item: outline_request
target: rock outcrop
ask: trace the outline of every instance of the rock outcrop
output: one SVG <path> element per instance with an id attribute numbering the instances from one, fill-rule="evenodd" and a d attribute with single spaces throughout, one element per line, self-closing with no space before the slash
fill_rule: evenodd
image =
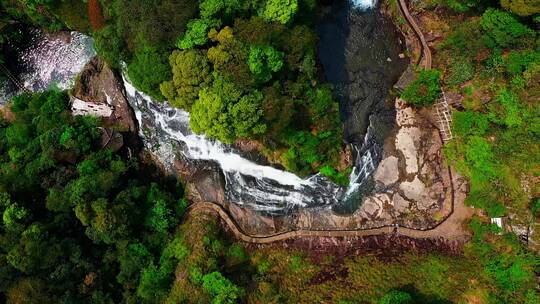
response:
<path id="1" fill-rule="evenodd" d="M 99 107 L 111 109 L 110 114 L 103 119 L 107 126 L 114 127 L 117 131 L 136 133 L 137 129 L 137 123 L 133 111 L 128 104 L 122 83 L 122 79 L 100 59 L 95 57 L 88 62 L 78 77 L 71 92 L 72 97 L 89 104 L 87 106 L 95 108 Z"/>
<path id="2" fill-rule="evenodd" d="M 4 119 L 9 122 L 9 121 L 13 121 L 14 117 L 15 118 L 13 113 L 10 108 L 9 105 L 0 105 L 0 117 Z"/>

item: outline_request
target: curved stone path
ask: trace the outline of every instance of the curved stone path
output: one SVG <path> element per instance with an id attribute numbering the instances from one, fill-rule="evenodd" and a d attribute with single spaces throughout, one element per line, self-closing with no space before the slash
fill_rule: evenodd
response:
<path id="1" fill-rule="evenodd" d="M 463 200 L 459 200 L 455 203 L 453 213 L 444 221 L 432 229 L 426 230 L 417 230 L 409 228 L 388 226 L 384 227 L 371 229 L 333 230 L 307 230 L 303 229 L 272 234 L 263 235 L 261 234 L 248 234 L 243 231 L 236 222 L 225 209 L 224 207 L 216 203 L 206 202 L 197 202 L 192 204 L 188 209 L 188 214 L 203 212 L 216 214 L 220 217 L 237 239 L 248 243 L 267 244 L 293 238 L 310 237 L 357 237 L 388 234 L 394 234 L 401 235 L 413 238 L 434 239 L 443 238 L 449 240 L 465 240 L 469 235 L 463 226 L 466 220 L 472 216 L 473 210 L 463 205 Z"/>
<path id="2" fill-rule="evenodd" d="M 410 14 L 405 0 L 398 0 L 400 10 L 403 15 L 408 23 L 412 28 L 416 35 L 420 41 L 422 50 L 422 57 L 424 60 L 424 69 L 431 69 L 432 63 L 432 55 L 430 49 L 424 36 L 420 28 L 414 19 Z"/>

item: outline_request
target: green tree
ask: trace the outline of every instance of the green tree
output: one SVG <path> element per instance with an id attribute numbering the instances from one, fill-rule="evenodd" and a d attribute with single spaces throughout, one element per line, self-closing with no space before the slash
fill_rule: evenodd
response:
<path id="1" fill-rule="evenodd" d="M 231 143 L 235 140 L 234 131 L 230 124 L 230 119 L 227 110 L 227 101 L 218 94 L 207 88 L 205 88 L 199 92 L 199 98 L 195 103 L 192 108 L 190 120 L 190 126 L 195 133 L 204 133 L 210 137 L 218 139 L 226 143 Z"/>
<path id="2" fill-rule="evenodd" d="M 535 32 L 521 23 L 513 16 L 509 13 L 500 10 L 489 8 L 484 12 L 480 23 L 484 32 L 483 39 L 487 46 L 491 48 L 500 47 L 509 47 L 518 44 L 522 44 L 526 41 L 525 38 L 530 37 L 534 37 Z"/>
<path id="3" fill-rule="evenodd" d="M 267 0 L 259 11 L 259 15 L 263 18 L 268 21 L 272 21 L 279 22 L 283 24 L 287 24 L 291 22 L 298 9 L 298 0 Z"/>
<path id="4" fill-rule="evenodd" d="M 167 61 L 165 52 L 153 47 L 146 46 L 140 51 L 136 52 L 134 58 L 128 66 L 128 75 L 134 86 L 145 92 L 155 99 L 158 100 L 163 100 L 163 96 L 159 89 L 159 85 L 163 82 L 171 78 L 171 68 Z"/>
<path id="5" fill-rule="evenodd" d="M 205 19 L 216 17 L 231 17 L 235 11 L 245 8 L 243 6 L 246 1 L 236 0 L 204 0 L 199 3 L 199 8 L 201 17 Z"/>
<path id="6" fill-rule="evenodd" d="M 173 106 L 181 108 L 189 112 L 192 106 L 195 102 L 199 95 L 199 92 L 202 88 L 210 86 L 212 79 L 210 72 L 210 65 L 204 53 L 197 50 L 175 50 L 169 57 L 170 64 L 173 76 L 171 80 L 163 82 L 160 87 L 162 93 L 169 101 Z"/>
<path id="7" fill-rule="evenodd" d="M 171 210 L 170 206 L 172 199 L 168 197 L 158 188 L 157 184 L 152 183 L 148 192 L 147 196 L 147 200 L 151 205 L 150 209 L 146 215 L 145 224 L 149 229 L 161 233 L 166 233 L 170 227 L 171 227 L 177 222 L 175 222 L 173 210 Z"/>
<path id="8" fill-rule="evenodd" d="M 191 114 L 190 124 L 194 132 L 199 133 L 203 133 L 209 136 L 220 140 L 226 143 L 230 143 L 239 137 L 248 137 L 264 133 L 267 128 L 261 120 L 263 115 L 261 107 L 261 103 L 263 99 L 262 93 L 257 91 L 243 96 L 242 92 L 234 83 L 222 76 L 215 75 L 215 79 L 212 87 L 201 90 L 199 94 L 199 98 L 193 106 Z"/>
<path id="9" fill-rule="evenodd" d="M 3 218 L 4 229 L 9 230 L 17 230 L 23 228 L 22 223 L 28 216 L 29 218 L 29 213 L 27 209 L 21 206 L 16 203 L 11 203 L 13 204 L 8 205 L 6 209 L 3 212 L 2 220 Z"/>
<path id="10" fill-rule="evenodd" d="M 244 290 L 235 285 L 221 274 L 220 272 L 214 271 L 214 272 L 204 275 L 202 279 L 203 285 L 204 290 L 213 296 L 212 304 L 233 304 L 238 302 L 243 295 Z"/>
<path id="11" fill-rule="evenodd" d="M 249 138 L 255 135 L 264 134 L 266 130 L 266 126 L 262 121 L 263 112 L 262 107 L 263 94 L 258 91 L 253 91 L 255 92 L 242 96 L 230 109 L 230 115 L 234 129 L 235 135 L 237 137 Z"/>
<path id="12" fill-rule="evenodd" d="M 248 65 L 251 71 L 261 82 L 265 82 L 269 81 L 272 77 L 272 73 L 278 72 L 283 66 L 283 60 L 284 54 L 278 51 L 271 46 L 265 45 L 267 46 L 251 46 L 248 61 Z"/>
<path id="13" fill-rule="evenodd" d="M 432 70 L 425 70 L 421 71 L 416 80 L 415 80 L 407 86 L 401 96 L 404 100 L 414 105 L 419 106 L 428 106 L 434 103 L 439 97 L 441 93 L 441 88 L 439 83 L 441 75 L 440 71 L 434 69 Z"/>
<path id="14" fill-rule="evenodd" d="M 218 19 L 192 19 L 187 25 L 187 29 L 185 33 L 181 36 L 177 43 L 177 47 L 181 49 L 189 49 L 195 46 L 200 46 L 205 44 L 208 40 L 208 32 L 213 28 L 219 27 L 221 23 Z"/>
<path id="15" fill-rule="evenodd" d="M 95 48 L 97 53 L 110 67 L 115 68 L 120 68 L 120 63 L 128 58 L 128 54 L 126 50 L 126 46 L 124 41 L 118 34 L 115 27 L 109 25 L 100 30 L 96 31 L 93 36 Z"/>
<path id="16" fill-rule="evenodd" d="M 124 245 L 119 246 L 119 254 L 118 259 L 120 270 L 116 278 L 119 283 L 131 286 L 135 286 L 138 284 L 141 270 L 148 266 L 152 259 L 152 255 L 144 245 L 140 243 L 133 243 L 126 246 Z"/>

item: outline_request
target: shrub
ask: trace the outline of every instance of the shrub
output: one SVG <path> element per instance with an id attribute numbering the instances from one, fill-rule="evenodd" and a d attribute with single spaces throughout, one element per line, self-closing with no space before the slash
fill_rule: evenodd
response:
<path id="1" fill-rule="evenodd" d="M 428 106 L 433 104 L 439 97 L 441 93 L 441 89 L 439 81 L 441 76 L 440 71 L 433 69 L 435 70 L 425 70 L 421 71 L 417 79 L 407 86 L 401 96 L 404 100 L 416 106 Z"/>
<path id="2" fill-rule="evenodd" d="M 392 290 L 387 293 L 380 299 L 379 304 L 412 304 L 413 300 L 410 294 L 406 292 L 397 290 Z"/>
<path id="3" fill-rule="evenodd" d="M 459 57 L 453 61 L 450 66 L 450 73 L 445 82 L 451 86 L 456 86 L 463 83 L 468 80 L 472 79 L 475 73 L 475 69 L 471 61 L 463 57 Z"/>
<path id="4" fill-rule="evenodd" d="M 522 38 L 529 36 L 534 37 L 535 32 L 521 23 L 513 16 L 509 13 L 491 8 L 486 10 L 482 16 L 481 23 L 484 33 L 483 39 L 487 46 L 491 48 L 512 46 L 519 43 L 523 45 L 524 41 Z"/>
<path id="5" fill-rule="evenodd" d="M 244 291 L 226 278 L 219 272 L 214 271 L 214 272 L 207 274 L 202 277 L 202 282 L 204 290 L 213 296 L 212 304 L 231 304 L 238 303 L 240 297 L 243 295 Z"/>

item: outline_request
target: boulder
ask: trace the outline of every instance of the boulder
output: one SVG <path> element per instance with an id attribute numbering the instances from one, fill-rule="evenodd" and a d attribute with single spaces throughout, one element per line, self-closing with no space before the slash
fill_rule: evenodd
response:
<path id="1" fill-rule="evenodd" d="M 196 202 L 211 202 L 224 204 L 226 201 L 224 176 L 219 168 L 219 165 L 211 161 L 199 160 L 201 161 L 188 160 L 179 154 L 175 159 L 174 164 L 175 173 L 180 179 L 186 183 L 187 196 L 189 200 Z"/>
<path id="2" fill-rule="evenodd" d="M 394 156 L 390 156 L 382 160 L 374 174 L 374 179 L 379 182 L 387 186 L 394 183 L 398 181 L 399 176 L 398 165 L 398 158 Z"/>
<path id="3" fill-rule="evenodd" d="M 399 129 L 398 133 L 396 136 L 395 145 L 396 149 L 402 153 L 405 160 L 406 168 L 406 173 L 409 174 L 417 173 L 419 168 L 418 167 L 418 157 L 417 144 L 415 144 L 419 141 L 421 134 L 421 130 L 417 127 L 404 127 Z"/>
<path id="4" fill-rule="evenodd" d="M 71 92 L 72 96 L 77 100 L 87 102 L 90 106 L 82 108 L 101 109 L 102 116 L 106 124 L 113 126 L 120 131 L 136 133 L 137 129 L 136 119 L 133 111 L 130 107 L 122 84 L 122 79 L 100 59 L 94 56 L 86 65 L 78 77 Z M 104 114 L 109 107 L 111 111 L 108 116 Z"/>

